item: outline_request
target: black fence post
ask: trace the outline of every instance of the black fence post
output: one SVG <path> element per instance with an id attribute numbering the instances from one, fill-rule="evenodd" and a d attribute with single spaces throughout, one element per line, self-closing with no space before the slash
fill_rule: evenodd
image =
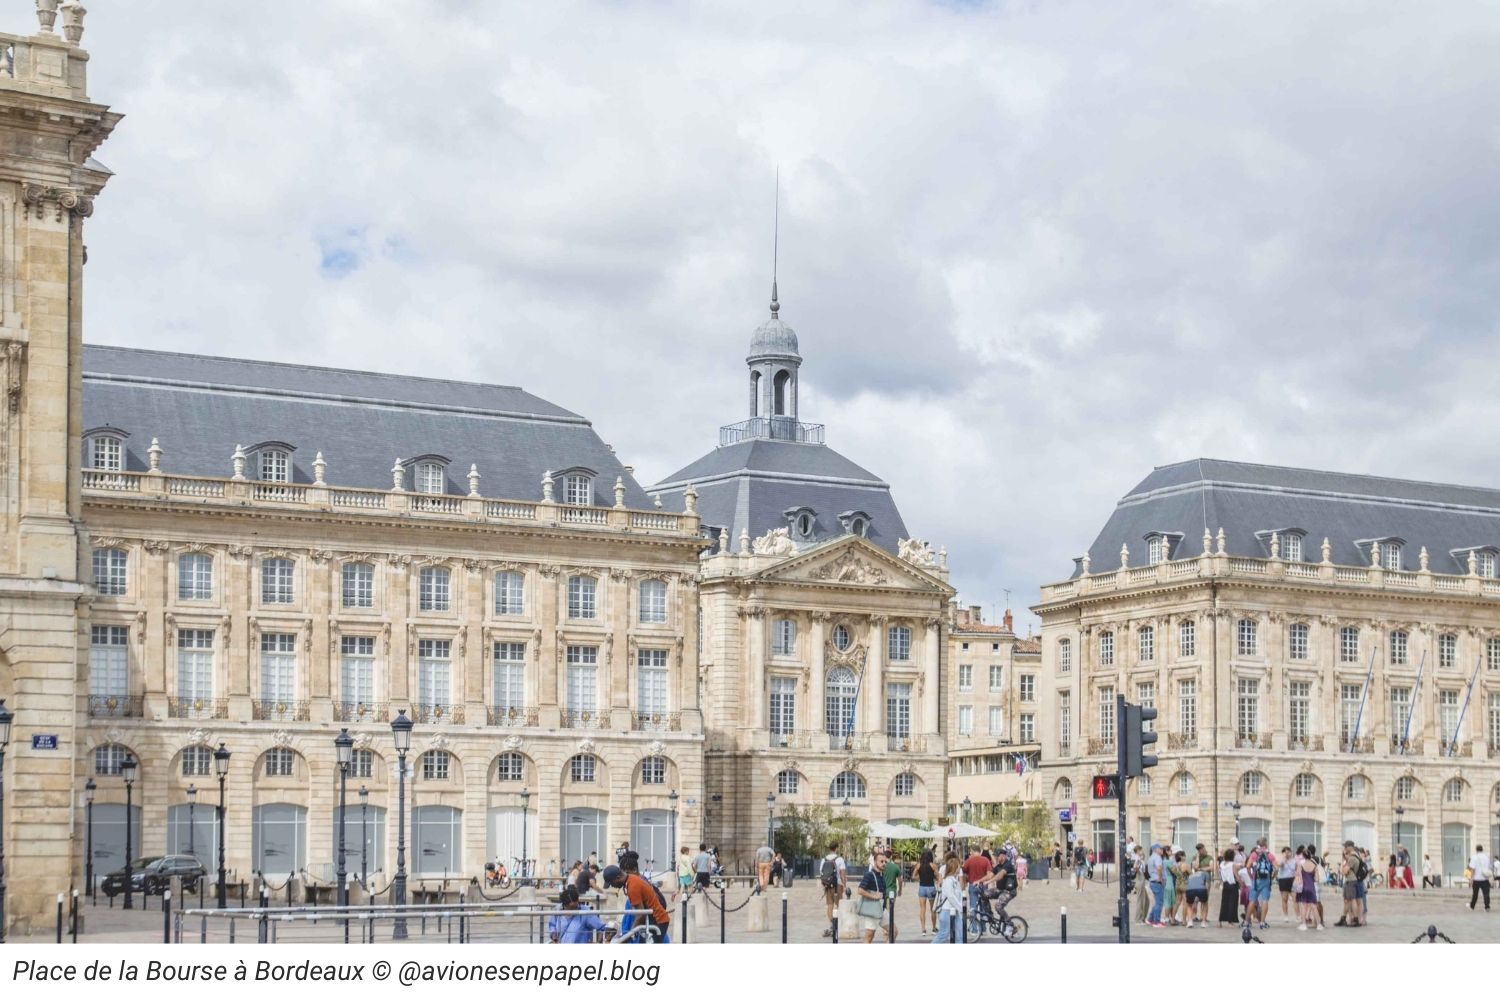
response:
<path id="1" fill-rule="evenodd" d="M 782 905 L 781 910 L 781 917 L 782 921 L 781 932 L 781 943 L 788 943 L 788 926 L 789 908 L 788 893 L 784 891 L 781 898 Z"/>
<path id="2" fill-rule="evenodd" d="M 1060 924 L 1061 922 L 1061 943 L 1067 944 L 1067 907 L 1063 906 L 1061 909 Z"/>
<path id="3" fill-rule="evenodd" d="M 720 944 L 726 943 L 727 922 L 726 903 L 726 889 L 725 884 L 721 882 L 720 889 L 720 896 L 721 896 L 719 908 L 720 912 L 720 929 L 721 933 Z"/>
<path id="4" fill-rule="evenodd" d="M 897 932 L 896 927 L 896 923 L 895 906 L 897 894 L 893 889 L 889 894 L 889 920 L 888 943 L 896 943 Z"/>
<path id="5" fill-rule="evenodd" d="M 171 889 L 163 890 L 163 903 L 162 907 L 163 919 L 163 944 L 171 944 Z"/>
<path id="6" fill-rule="evenodd" d="M 683 897 L 682 906 L 682 927 L 681 940 L 683 944 L 687 944 L 689 940 L 689 911 L 690 895 Z"/>
<path id="7" fill-rule="evenodd" d="M 73 890 L 71 904 L 71 943 L 77 944 L 78 927 L 80 912 L 80 895 L 78 890 Z"/>
<path id="8" fill-rule="evenodd" d="M 835 913 L 832 919 L 831 926 L 831 943 L 835 944 L 839 943 L 839 920 L 836 908 Z"/>
<path id="9" fill-rule="evenodd" d="M 949 932 L 949 943 L 959 943 L 959 928 L 955 926 L 955 922 L 958 918 L 958 914 L 950 911 L 946 914 L 948 922 Z"/>
<path id="10" fill-rule="evenodd" d="M 65 894 L 59 893 L 56 898 L 56 933 L 55 942 L 58 944 L 62 944 L 63 934 L 64 904 Z"/>
<path id="11" fill-rule="evenodd" d="M 269 900 L 268 891 L 263 883 L 260 890 L 260 911 L 258 930 L 258 942 L 263 944 L 269 943 L 267 910 Z"/>
<path id="12" fill-rule="evenodd" d="M 968 944 L 969 912 L 967 901 L 964 901 L 962 909 L 962 924 L 961 929 L 962 939 L 962 943 Z"/>

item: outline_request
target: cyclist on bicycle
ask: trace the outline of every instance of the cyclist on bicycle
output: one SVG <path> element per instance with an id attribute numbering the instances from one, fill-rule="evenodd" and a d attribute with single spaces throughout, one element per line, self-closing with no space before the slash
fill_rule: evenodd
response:
<path id="1" fill-rule="evenodd" d="M 1015 860 L 1008 852 L 999 852 L 996 857 L 991 873 L 979 882 L 982 892 L 979 893 L 980 907 L 990 922 L 1004 925 L 1009 919 L 1005 906 L 1016 897 L 1018 884 Z M 991 900 L 995 906 L 991 910 Z"/>

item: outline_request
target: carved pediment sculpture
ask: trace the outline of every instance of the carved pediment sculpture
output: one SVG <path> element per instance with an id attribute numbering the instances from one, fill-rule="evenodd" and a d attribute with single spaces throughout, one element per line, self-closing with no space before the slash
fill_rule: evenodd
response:
<path id="1" fill-rule="evenodd" d="M 428 746 L 432 749 L 443 750 L 445 751 L 449 749 L 450 743 L 449 737 L 444 733 L 437 733 L 428 740 Z"/>
<path id="2" fill-rule="evenodd" d="M 648 756 L 661 756 L 666 748 L 664 742 L 658 739 L 651 742 L 648 746 Z"/>
<path id="3" fill-rule="evenodd" d="M 577 748 L 580 753 L 586 753 L 591 754 L 595 753 L 596 743 L 592 738 L 586 737 L 578 741 Z"/>
<path id="4" fill-rule="evenodd" d="M 511 735 L 506 738 L 503 743 L 504 749 L 511 752 L 518 751 L 523 745 L 523 739 L 518 735 Z"/>
<path id="5" fill-rule="evenodd" d="M 785 527 L 769 529 L 765 534 L 755 539 L 752 544 L 752 550 L 755 555 L 766 555 L 773 556 L 790 554 L 795 551 L 795 546 L 789 536 L 789 529 Z"/>
<path id="6" fill-rule="evenodd" d="M 272 736 L 272 747 L 291 747 L 293 740 L 293 735 L 289 730 L 281 729 L 274 732 Z"/>
<path id="7" fill-rule="evenodd" d="M 884 570 L 861 558 L 854 550 L 849 549 L 836 558 L 813 570 L 810 575 L 812 579 L 871 585 L 884 585 L 888 579 Z"/>
<path id="8" fill-rule="evenodd" d="M 211 735 L 209 731 L 201 727 L 190 730 L 186 737 L 183 747 L 189 747 L 204 746 L 211 743 Z"/>
<path id="9" fill-rule="evenodd" d="M 900 558 L 914 565 L 925 568 L 935 568 L 937 564 L 937 557 L 930 543 L 914 538 L 898 540 L 898 554 Z"/>

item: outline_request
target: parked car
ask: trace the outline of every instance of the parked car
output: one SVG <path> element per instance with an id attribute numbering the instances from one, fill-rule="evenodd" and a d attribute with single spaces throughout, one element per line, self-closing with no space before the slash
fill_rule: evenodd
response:
<path id="1" fill-rule="evenodd" d="M 169 887 L 172 877 L 181 877 L 183 893 L 196 892 L 200 880 L 206 876 L 206 868 L 192 855 L 171 855 L 136 859 L 131 866 L 131 891 L 149 895 L 159 894 Z M 125 892 L 125 872 L 123 868 L 105 875 L 100 887 L 109 898 Z"/>

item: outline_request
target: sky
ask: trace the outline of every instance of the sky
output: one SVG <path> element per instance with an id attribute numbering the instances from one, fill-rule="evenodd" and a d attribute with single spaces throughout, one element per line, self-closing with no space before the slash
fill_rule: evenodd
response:
<path id="1" fill-rule="evenodd" d="M 91 97 L 127 116 L 97 155 L 115 173 L 88 223 L 87 341 L 515 384 L 586 416 L 647 486 L 712 448 L 718 425 L 745 418 L 745 347 L 768 312 L 775 179 L 780 172 L 780 313 L 801 338 L 801 418 L 826 424 L 829 444 L 890 483 L 910 533 L 946 548 L 961 601 L 1022 611 L 1044 583 L 1066 578 L 1121 496 L 1156 466 L 1202 456 L 1496 486 L 1500 291 L 1500 73 L 1500 6 L 1467 3 L 1015 2 L 824 1 L 537 3 L 96 0 L 85 21 Z M 28 3 L 7 0 L 3 29 L 32 31 Z"/>

